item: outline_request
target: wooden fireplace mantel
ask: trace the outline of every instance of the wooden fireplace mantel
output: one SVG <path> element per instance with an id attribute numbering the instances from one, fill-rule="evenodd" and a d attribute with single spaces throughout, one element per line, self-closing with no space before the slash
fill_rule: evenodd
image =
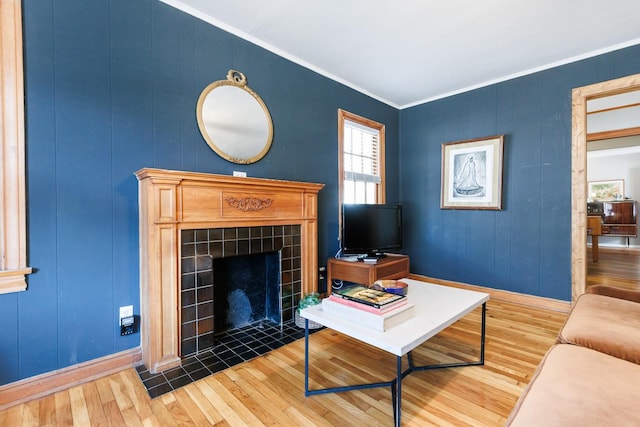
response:
<path id="1" fill-rule="evenodd" d="M 154 373 L 180 365 L 180 278 L 179 264 L 180 254 L 180 229 L 265 226 L 272 225 L 301 225 L 301 272 L 303 293 L 317 291 L 318 258 L 317 253 L 317 194 L 323 188 L 322 184 L 188 172 L 158 169 L 144 168 L 135 173 L 139 181 L 140 261 L 141 301 L 141 342 L 143 358 L 146 367 Z"/>

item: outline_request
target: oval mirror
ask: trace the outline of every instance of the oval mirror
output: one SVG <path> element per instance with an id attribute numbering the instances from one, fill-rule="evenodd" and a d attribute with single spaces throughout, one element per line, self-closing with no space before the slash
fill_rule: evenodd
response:
<path id="1" fill-rule="evenodd" d="M 227 75 L 227 79 L 214 82 L 207 86 L 202 92 L 198 100 L 197 109 L 197 117 L 198 125 L 203 136 L 210 148 L 223 158 L 233 163 L 246 164 L 253 163 L 263 158 L 271 147 L 273 133 L 273 127 L 270 114 L 262 99 L 252 90 L 248 87 L 246 77 L 240 71 L 230 70 Z"/>

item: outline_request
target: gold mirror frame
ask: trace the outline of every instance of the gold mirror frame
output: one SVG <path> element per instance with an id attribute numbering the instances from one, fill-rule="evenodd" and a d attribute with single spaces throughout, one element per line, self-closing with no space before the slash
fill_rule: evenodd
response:
<path id="1" fill-rule="evenodd" d="M 273 136 L 273 125 L 269 111 L 260 96 L 247 86 L 247 80 L 244 74 L 235 70 L 230 70 L 227 74 L 227 80 L 219 80 L 208 85 L 202 92 L 198 100 L 196 113 L 200 132 L 211 149 L 224 159 L 236 164 L 248 164 L 256 162 L 264 157 L 271 147 Z"/>

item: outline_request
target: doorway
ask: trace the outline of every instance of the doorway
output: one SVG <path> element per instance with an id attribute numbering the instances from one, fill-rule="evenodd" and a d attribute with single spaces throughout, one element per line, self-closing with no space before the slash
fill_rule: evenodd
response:
<path id="1" fill-rule="evenodd" d="M 572 301 L 585 292 L 587 277 L 587 251 L 586 247 L 587 227 L 587 100 L 620 94 L 632 91 L 640 90 L 640 74 L 634 75 L 595 84 L 574 89 L 572 93 L 572 223 L 571 227 L 572 241 Z"/>

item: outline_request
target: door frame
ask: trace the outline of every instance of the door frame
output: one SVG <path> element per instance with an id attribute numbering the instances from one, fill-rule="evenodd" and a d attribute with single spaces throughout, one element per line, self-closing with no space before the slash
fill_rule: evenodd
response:
<path id="1" fill-rule="evenodd" d="M 585 292 L 587 271 L 586 243 L 587 237 L 587 214 L 586 210 L 587 198 L 587 132 L 586 128 L 587 120 L 587 101 L 591 99 L 614 95 L 640 89 L 640 73 L 629 76 L 572 89 L 572 149 L 571 158 L 572 170 L 571 174 L 572 196 L 572 223 L 571 227 L 572 267 L 572 303 Z"/>

